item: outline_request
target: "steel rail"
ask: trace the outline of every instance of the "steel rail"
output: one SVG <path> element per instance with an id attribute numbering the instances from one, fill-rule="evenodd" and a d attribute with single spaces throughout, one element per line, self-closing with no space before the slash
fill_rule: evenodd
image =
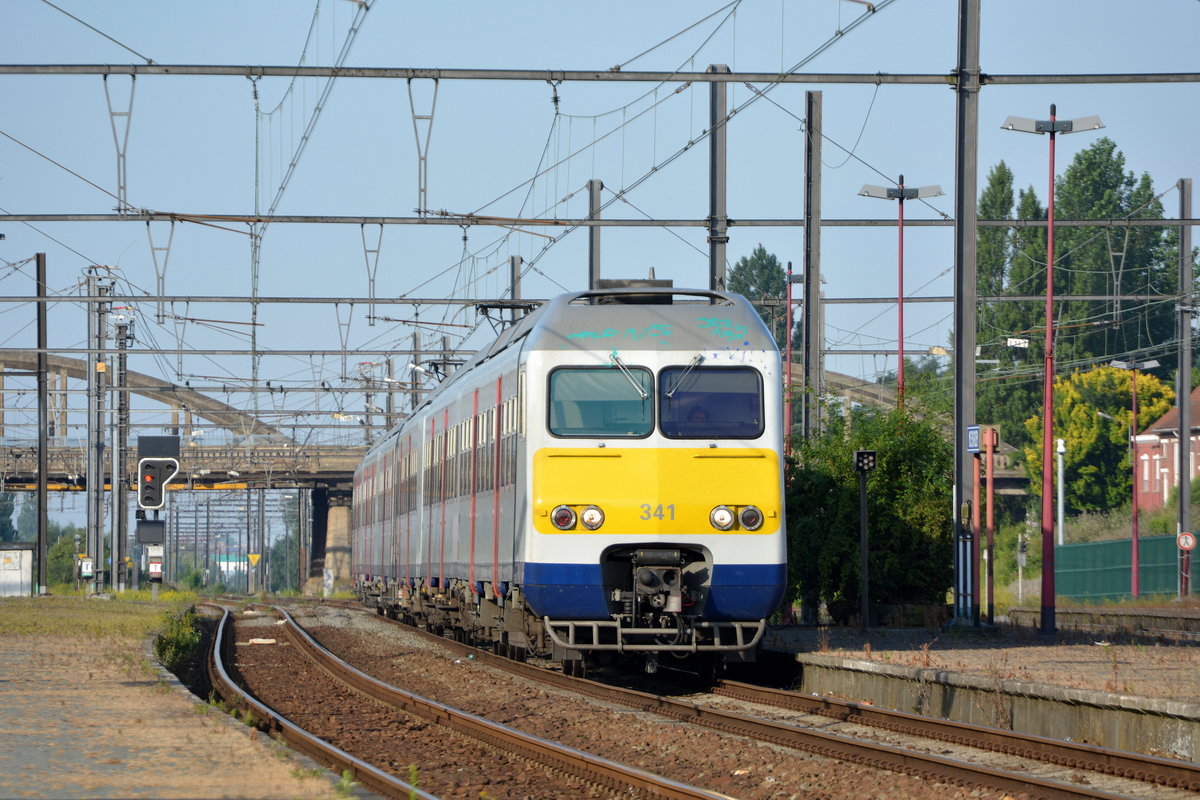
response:
<path id="1" fill-rule="evenodd" d="M 723 796 L 541 738 L 419 696 L 380 681 L 350 665 L 317 643 L 284 608 L 275 605 L 274 610 L 283 616 L 287 623 L 285 630 L 293 642 L 310 658 L 336 678 L 364 694 L 391 706 L 396 707 L 498 748 L 589 782 L 596 783 L 623 794 L 632 790 L 666 800 L 725 800 Z"/>
<path id="2" fill-rule="evenodd" d="M 1200 791 L 1200 765 L 1130 752 L 1105 749 L 1091 745 L 934 718 L 831 698 L 814 696 L 731 681 L 720 681 L 712 693 L 745 701 L 780 707 L 849 722 L 1033 759 L 1193 791 Z"/>
<path id="3" fill-rule="evenodd" d="M 208 659 L 208 673 L 212 685 L 227 703 L 250 711 L 259 720 L 267 722 L 269 732 L 276 732 L 294 749 L 324 764 L 332 764 L 339 772 L 350 770 L 354 779 L 376 792 L 391 797 L 425 800 L 439 800 L 436 796 L 423 791 L 388 773 L 310 734 L 271 708 L 262 703 L 240 688 L 224 665 L 228 644 L 228 636 L 232 626 L 227 624 L 231 615 L 227 608 L 221 607 L 222 615 Z"/>
<path id="4" fill-rule="evenodd" d="M 457 642 L 388 618 L 391 622 L 460 654 L 471 654 L 477 660 L 539 682 L 609 702 L 614 702 L 643 711 L 831 758 L 925 777 L 942 782 L 957 782 L 985 788 L 1024 793 L 1049 800 L 1117 800 L 1118 796 L 1083 785 L 1073 785 L 883 744 L 724 711 L 648 693 L 611 686 L 583 678 L 573 677 L 509 659 L 469 645 Z M 362 608 L 355 603 L 346 603 L 347 608 Z"/>

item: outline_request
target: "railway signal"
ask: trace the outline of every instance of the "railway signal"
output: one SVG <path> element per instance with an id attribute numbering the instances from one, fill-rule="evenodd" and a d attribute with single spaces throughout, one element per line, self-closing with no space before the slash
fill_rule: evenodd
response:
<path id="1" fill-rule="evenodd" d="M 162 457 L 140 458 L 138 468 L 138 507 L 144 509 L 161 509 L 165 504 L 165 487 L 179 471 L 179 462 L 177 458 Z"/>

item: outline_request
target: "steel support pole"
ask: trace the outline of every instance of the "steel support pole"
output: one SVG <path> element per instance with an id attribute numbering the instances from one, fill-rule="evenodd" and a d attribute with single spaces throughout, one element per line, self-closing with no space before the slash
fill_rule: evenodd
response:
<path id="1" fill-rule="evenodd" d="M 88 472 L 86 485 L 87 495 L 87 553 L 93 560 L 92 594 L 103 590 L 104 572 L 103 504 L 105 481 L 105 462 L 104 453 L 106 440 L 103 422 L 104 416 L 105 381 L 107 366 L 104 360 L 105 353 L 107 298 L 111 287 L 108 282 L 99 278 L 94 271 L 89 270 L 87 277 L 88 295 L 101 298 L 89 304 L 88 327 L 89 348 L 95 353 L 88 360 Z"/>
<path id="2" fill-rule="evenodd" d="M 1192 265 L 1192 234 L 1190 226 L 1185 225 L 1180 228 L 1179 257 L 1179 282 L 1180 308 L 1179 331 L 1180 350 L 1177 386 L 1177 399 L 1179 419 L 1177 482 L 1179 500 L 1177 533 L 1192 532 L 1191 505 L 1192 422 L 1191 417 L 1192 325 L 1194 276 Z M 1192 178 L 1183 178 L 1178 182 L 1181 219 L 1190 219 L 1192 211 Z M 1190 551 L 1183 550 L 1180 559 L 1180 596 L 1187 597 L 1190 592 Z"/>
<path id="3" fill-rule="evenodd" d="M 998 445 L 998 431 L 994 428 L 988 428 L 985 432 L 987 487 L 986 497 L 987 507 L 986 525 L 987 529 L 987 585 L 986 589 L 987 599 L 987 621 L 989 625 L 994 623 L 994 576 L 995 572 L 994 549 L 994 485 L 995 481 L 994 460 L 995 449 Z"/>
<path id="4" fill-rule="evenodd" d="M 806 439 L 814 437 L 820 425 L 823 357 L 822 353 L 824 340 L 821 322 L 823 317 L 820 283 L 821 185 L 822 171 L 821 163 L 822 97 L 821 91 L 807 91 L 805 97 L 805 167 L 803 240 L 804 244 L 804 262 L 802 312 L 803 366 L 801 435 Z"/>
<path id="5" fill-rule="evenodd" d="M 898 364 L 897 407 L 904 407 L 905 380 L 904 347 L 904 198 L 904 176 L 900 174 L 898 183 L 899 195 L 897 203 L 898 209 L 898 289 L 897 294 L 898 316 L 898 334 L 897 338 Z"/>
<path id="6" fill-rule="evenodd" d="M 513 255 L 509 257 L 510 273 L 510 297 L 514 303 L 521 301 L 521 275 L 523 264 L 523 258 L 519 255 Z M 592 248 L 592 243 L 589 236 L 589 274 L 591 270 L 591 262 L 594 257 L 596 267 L 597 277 L 599 272 L 599 238 L 597 237 L 594 247 L 594 254 Z M 514 306 L 510 312 L 510 322 L 514 324 L 518 318 L 519 310 Z M 596 212 L 600 211 L 597 206 Z"/>
<path id="7" fill-rule="evenodd" d="M 710 171 L 709 176 L 710 196 L 709 217 L 710 289 L 723 292 L 726 288 L 726 248 L 728 240 L 727 193 L 727 83 L 714 81 L 710 85 Z M 730 73 L 727 65 L 710 65 L 705 72 L 712 73 Z"/>
<path id="8" fill-rule="evenodd" d="M 1135 598 L 1140 597 L 1139 564 L 1139 521 L 1138 454 L 1136 445 L 1138 428 L 1137 380 L 1138 370 L 1135 365 L 1131 370 L 1131 397 L 1132 415 L 1130 429 L 1130 448 L 1133 473 L 1132 494 L 1131 574 L 1131 595 Z"/>
<path id="9" fill-rule="evenodd" d="M 969 525 L 962 520 L 958 510 L 970 480 L 973 456 L 966 448 L 966 427 L 975 423 L 976 383 L 974 356 L 976 341 L 976 255 L 978 176 L 978 97 L 980 89 L 980 4 L 979 0 L 959 0 L 956 82 L 955 172 L 954 315 L 954 451 L 955 473 L 952 509 L 957 540 L 970 539 Z M 970 548 L 956 547 L 954 615 L 957 621 L 965 621 L 969 618 L 970 572 L 966 558 Z"/>
<path id="10" fill-rule="evenodd" d="M 598 288 L 601 272 L 601 243 L 599 227 L 591 226 L 588 230 L 588 288 L 593 290 Z M 598 219 L 601 211 L 601 191 L 603 187 L 602 180 L 592 179 L 587 182 L 588 197 L 589 219 Z M 514 281 L 514 292 L 513 299 L 517 300 L 516 285 Z M 517 311 L 514 307 L 512 313 L 515 318 Z"/>
<path id="11" fill-rule="evenodd" d="M 38 565 L 37 582 L 39 594 L 48 594 L 47 575 L 48 543 L 48 438 L 49 408 L 47 362 L 47 310 L 46 253 L 36 253 L 37 335 L 38 348 L 36 372 L 38 403 L 38 418 L 37 487 L 36 492 Z"/>
<path id="12" fill-rule="evenodd" d="M 1041 612 L 1040 633 L 1053 634 L 1056 629 L 1053 502 L 1052 492 L 1054 381 L 1053 278 L 1055 244 L 1054 233 L 1055 205 L 1055 178 L 1056 106 L 1050 105 L 1048 200 L 1045 353 L 1044 354 L 1042 427 L 1041 530 L 1042 539 Z"/>
<path id="13" fill-rule="evenodd" d="M 126 574 L 124 562 L 128 547 L 128 492 L 126 472 L 126 450 L 130 425 L 129 393 L 123 390 L 127 382 L 127 350 L 130 337 L 130 322 L 124 321 L 116 324 L 115 337 L 118 350 L 115 381 L 113 385 L 115 397 L 113 404 L 117 410 L 117 416 L 112 456 L 111 492 L 113 511 L 112 517 L 113 523 L 111 552 L 112 556 L 111 584 L 116 591 L 123 592 L 126 587 Z"/>
<path id="14" fill-rule="evenodd" d="M 980 562 L 982 554 L 981 541 L 981 478 L 982 456 L 976 452 L 973 456 L 973 498 L 971 519 L 972 537 L 971 541 L 972 547 L 970 556 L 972 595 L 972 624 L 979 627 L 981 606 L 980 587 L 981 566 Z"/>
<path id="15" fill-rule="evenodd" d="M 792 404 L 793 387 L 792 382 L 792 343 L 793 309 L 792 293 L 793 275 L 792 261 L 788 260 L 786 271 L 786 299 L 785 328 L 786 332 L 785 349 L 784 435 L 785 448 L 790 452 L 791 446 Z"/>
<path id="16" fill-rule="evenodd" d="M 858 469 L 859 487 L 860 525 L 859 531 L 860 545 L 860 622 L 859 627 L 860 633 L 865 632 L 869 622 L 868 553 L 868 528 L 867 479 L 867 471 Z"/>

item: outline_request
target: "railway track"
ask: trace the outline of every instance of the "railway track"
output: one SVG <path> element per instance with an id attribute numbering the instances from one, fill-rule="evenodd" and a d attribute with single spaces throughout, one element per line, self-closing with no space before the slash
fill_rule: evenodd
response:
<path id="1" fill-rule="evenodd" d="M 1045 798 L 1192 797 L 1200 790 L 1200 775 L 1194 765 L 1054 740 L 889 711 L 867 706 L 726 682 L 716 686 L 716 695 L 885 730 L 923 739 L 924 744 L 895 745 L 812 727 L 767 719 L 568 676 L 539 667 L 509 660 L 471 646 L 404 626 L 453 652 L 546 684 L 657 715 L 853 763 L 918 775 L 937 781 L 969 785 Z M 972 756 L 948 757 L 929 750 L 947 750 L 930 744 L 931 740 L 1008 756 L 1012 765 L 999 767 L 967 760 Z M 1030 774 L 1029 762 L 1035 762 L 1034 770 L 1057 773 L 1054 777 Z M 1127 781 L 1128 787 L 1115 780 L 1118 790 L 1100 788 L 1115 785 L 1103 775 Z M 1036 764 L 1057 765 L 1057 769 L 1041 770 Z"/>
<path id="2" fill-rule="evenodd" d="M 403 797 L 424 800 L 437 800 L 436 796 L 428 794 L 409 783 L 360 759 L 302 728 L 243 689 L 225 664 L 230 657 L 232 624 L 230 610 L 220 607 L 221 617 L 207 661 L 210 682 L 227 707 L 241 711 L 244 719 L 254 718 L 269 732 L 286 742 L 293 749 L 342 774 L 348 773 L 357 781 L 379 794 L 390 797 Z"/>
<path id="3" fill-rule="evenodd" d="M 539 738 L 388 685 L 345 663 L 321 646 L 299 626 L 285 610 L 278 609 L 287 624 L 283 628 L 289 644 L 305 658 L 354 691 L 400 713 L 437 725 L 447 737 L 458 735 L 480 743 L 495 752 L 513 755 L 546 771 L 536 780 L 539 796 L 577 796 L 662 798 L 666 800 L 720 800 L 722 796 Z M 378 793 L 392 797 L 435 798 L 389 772 L 303 728 L 244 689 L 236 678 L 242 668 L 225 665 L 235 647 L 230 637 L 229 615 L 227 611 L 219 626 L 210 661 L 210 676 L 226 702 L 249 709 L 260 726 L 280 735 L 300 751 L 349 775 Z M 338 705 L 331 714 L 323 712 L 309 716 L 344 716 L 363 721 L 363 730 L 395 731 L 394 723 L 376 719 L 368 723 L 366 713 L 348 712 Z M 426 778 L 437 781 L 437 774 Z"/>
<path id="4" fill-rule="evenodd" d="M 752 702 L 891 731 L 1060 765 L 1076 769 L 1082 769 L 1194 792 L 1200 792 L 1200 765 L 1122 751 L 1109 750 L 1089 745 L 928 717 L 831 698 L 819 697 L 732 681 L 719 681 L 712 693 L 746 702 Z"/>

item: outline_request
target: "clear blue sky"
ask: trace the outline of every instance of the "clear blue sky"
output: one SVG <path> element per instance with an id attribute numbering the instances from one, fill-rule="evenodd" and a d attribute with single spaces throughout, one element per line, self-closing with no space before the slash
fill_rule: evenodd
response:
<path id="1" fill-rule="evenodd" d="M 453 68 L 700 70 L 716 62 L 743 71 L 776 71 L 797 64 L 866 9 L 850 0 L 743 0 L 658 48 L 654 47 L 724 6 L 724 2 L 405 2 L 375 0 L 346 60 L 347 65 Z M 559 86 L 559 119 L 545 82 L 441 82 L 429 146 L 429 208 L 500 215 L 583 217 L 586 179 L 597 178 L 613 189 L 631 185 L 708 126 L 707 88 L 578 82 Z M 798 85 L 779 88 L 735 117 L 729 130 L 729 215 L 734 218 L 802 216 L 803 92 L 823 89 L 825 132 L 858 158 L 825 144 L 824 216 L 893 218 L 895 206 L 857 196 L 860 185 L 904 173 L 909 184 L 941 184 L 948 193 L 931 205 L 952 211 L 954 92 L 942 86 Z M 6 63 L 297 65 L 313 18 L 314 2 L 217 0 L 201 3 L 54 1 L 104 36 L 40 0 L 8 0 L 0 45 Z M 137 79 L 127 148 L 128 200 L 136 207 L 175 212 L 248 214 L 255 211 L 256 118 L 249 81 L 241 77 L 145 77 Z M 1129 3 L 1112 0 L 995 0 L 982 3 L 982 69 L 988 73 L 1184 72 L 1196 70 L 1193 39 L 1200 28 L 1200 1 Z M 1142 85 L 986 87 L 980 98 L 980 180 L 1001 158 L 1045 197 L 1047 139 L 1000 131 L 1008 114 L 1042 118 L 1053 101 L 1063 117 L 1100 114 L 1135 174 L 1148 172 L 1160 191 L 1182 177 L 1199 177 L 1200 86 Z M 101 77 L 0 76 L 1 131 L 63 165 L 59 167 L 0 136 L 0 207 L 6 212 L 109 212 L 115 200 L 61 167 L 116 193 L 116 151 Z M 418 201 L 416 144 L 404 81 L 343 80 L 335 85 L 277 212 L 303 214 L 411 215 Z M 584 287 L 587 233 L 578 230 L 545 252 L 545 238 L 488 227 L 437 227 L 387 229 L 379 252 L 378 296 L 498 296 L 506 285 L 509 254 L 535 261 L 523 291 L 532 298 Z M 956 1 L 896 0 L 805 66 L 807 72 L 947 72 L 955 66 Z M 145 224 L 43 224 L 36 230 L 0 219 L 0 258 L 10 263 L 47 251 L 52 289 L 68 290 L 88 263 L 112 265 L 137 289 L 154 293 L 154 273 Z M 359 227 L 276 225 L 263 238 L 261 295 L 366 296 L 368 281 Z M 183 223 L 175 228 L 166 293 L 247 295 L 250 290 L 248 237 Z M 608 277 L 643 276 L 650 267 L 682 287 L 707 285 L 704 229 L 604 229 L 603 272 Z M 337 348 L 341 332 L 357 347 L 409 346 L 410 326 L 366 323 L 362 305 L 340 321 L 331 306 L 264 306 L 258 340 L 263 348 Z M 823 267 L 828 297 L 895 295 L 895 230 L 837 228 L 823 234 Z M 707 214 L 707 147 L 703 144 L 658 170 L 605 215 L 696 219 Z M 299 82 L 293 100 L 260 124 L 264 213 L 323 83 L 315 79 Z M 906 235 L 906 287 L 909 295 L 951 295 L 952 231 L 913 228 Z M 827 312 L 829 347 L 895 348 L 895 306 L 837 306 Z M 152 306 L 139 312 L 140 342 L 173 348 L 178 333 L 195 349 L 245 346 L 245 325 L 155 322 Z M 131 367 L 175 381 L 248 377 L 247 358 L 137 358 Z M 358 2 L 322 0 L 306 63 L 334 63 Z M 731 264 L 761 243 L 782 260 L 802 264 L 801 230 L 733 228 L 728 252 Z M 907 351 L 914 354 L 949 341 L 950 306 L 906 305 Z M 337 359 L 265 358 L 260 376 L 279 384 L 341 381 Z M 82 316 L 65 304 L 52 311 L 51 346 L 81 346 L 86 339 Z M 31 305 L 0 314 L 0 347 L 33 345 Z M 830 357 L 829 368 L 868 379 L 895 366 L 892 357 Z M 249 322 L 246 307 L 176 307 L 179 316 Z M 279 104 L 289 82 L 265 78 L 256 86 L 264 111 Z M 425 308 L 421 320 L 476 324 L 473 314 Z M 0 281 L 4 295 L 29 293 L 31 268 Z M 1060 138 L 1060 169 L 1095 134 Z M 130 79 L 108 80 L 116 110 L 128 108 Z M 529 184 L 534 174 L 582 147 L 582 153 Z M 429 82 L 417 82 L 419 113 L 427 113 Z M 294 394 L 267 407 L 313 406 Z M 929 209 L 910 202 L 909 219 L 935 216 Z M 734 104 L 750 99 L 746 87 L 732 87 Z M 410 306 L 376 312 L 411 319 Z M 1172 216 L 1179 198 L 1171 191 L 1162 200 Z M 342 400 L 348 413 L 362 408 L 356 395 Z M 167 225 L 153 229 L 164 245 Z"/>

